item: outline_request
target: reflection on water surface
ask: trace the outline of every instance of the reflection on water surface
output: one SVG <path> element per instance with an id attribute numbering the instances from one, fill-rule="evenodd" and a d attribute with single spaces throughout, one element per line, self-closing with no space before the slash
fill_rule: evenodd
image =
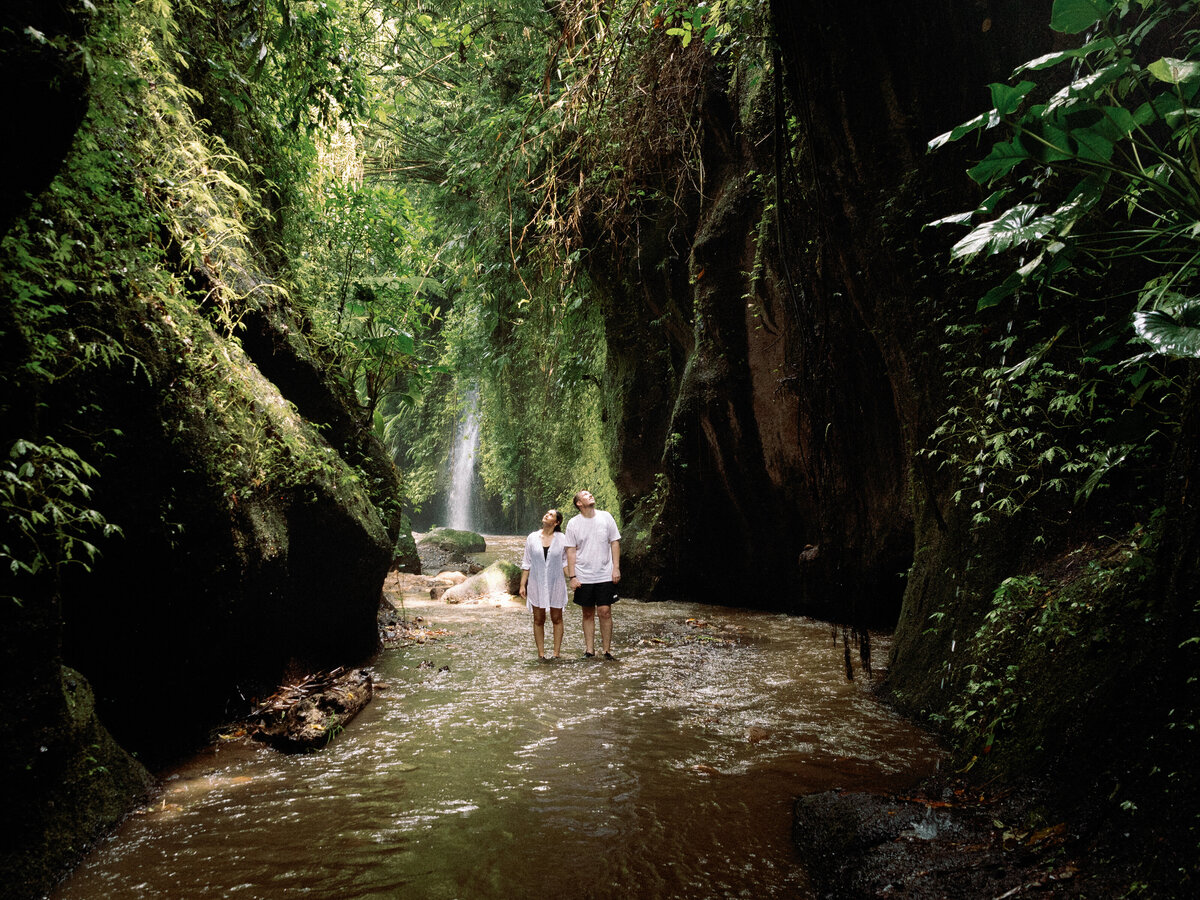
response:
<path id="1" fill-rule="evenodd" d="M 787 616 L 694 604 L 622 601 L 615 608 L 617 662 L 583 660 L 578 612 L 568 609 L 564 660 L 537 661 L 527 612 L 520 602 L 452 606 L 409 595 L 406 612 L 450 633 L 435 642 L 382 651 L 375 663 L 376 678 L 387 686 L 332 746 L 315 755 L 288 757 L 257 744 L 227 744 L 198 756 L 167 777 L 163 796 L 96 851 L 55 895 L 56 900 L 123 897 L 198 898 L 442 898 L 589 897 L 683 898 L 807 896 L 802 863 L 789 843 L 791 798 L 827 788 L 897 790 L 930 771 L 937 757 L 933 742 L 871 698 L 864 682 L 847 683 L 827 625 Z M 520 538 L 489 539 L 489 553 L 520 557 Z"/>

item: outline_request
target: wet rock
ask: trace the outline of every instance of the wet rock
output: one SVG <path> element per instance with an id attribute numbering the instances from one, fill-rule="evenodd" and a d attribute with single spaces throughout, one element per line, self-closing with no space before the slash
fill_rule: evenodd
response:
<path id="1" fill-rule="evenodd" d="M 940 802 L 930 802 L 858 793 L 844 794 L 830 791 L 798 798 L 794 810 L 793 837 L 808 870 L 812 888 L 818 897 L 845 898 L 898 894 L 909 898 L 998 897 L 1037 880 L 1042 891 L 1058 885 L 1054 871 L 1034 872 L 1018 854 L 1006 854 L 1002 841 L 995 835 L 990 818 L 981 810 Z"/>
<path id="2" fill-rule="evenodd" d="M 768 728 L 761 726 L 751 726 L 746 729 L 746 738 L 749 743 L 756 743 L 765 740 L 772 736 L 773 732 Z"/>
<path id="3" fill-rule="evenodd" d="M 468 575 L 475 571 L 479 571 L 481 567 L 469 560 L 469 554 L 483 551 L 486 547 L 486 540 L 472 532 L 461 532 L 466 536 L 461 541 L 444 539 L 449 529 L 436 530 L 418 536 L 416 545 L 422 572 L 438 572 L 443 574 L 452 571 Z"/>
<path id="4" fill-rule="evenodd" d="M 503 592 L 510 594 L 519 594 L 521 568 L 513 564 L 502 560 L 498 560 L 479 573 L 448 589 L 441 593 L 440 597 L 448 603 L 460 603 L 464 601 L 477 599 L 494 593 Z"/>
<path id="5" fill-rule="evenodd" d="M 483 536 L 471 531 L 443 528 L 436 528 L 422 536 L 417 542 L 418 549 L 424 549 L 430 547 L 446 552 L 462 554 L 483 552 L 486 548 L 486 541 Z"/>

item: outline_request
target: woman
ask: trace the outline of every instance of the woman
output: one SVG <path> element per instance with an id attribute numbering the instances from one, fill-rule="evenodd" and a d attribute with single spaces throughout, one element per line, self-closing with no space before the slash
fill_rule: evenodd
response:
<path id="1" fill-rule="evenodd" d="M 527 536 L 521 569 L 520 595 L 527 600 L 527 605 L 533 614 L 533 632 L 539 659 L 559 658 L 563 634 L 563 610 L 567 603 L 565 538 L 561 530 L 563 515 L 555 509 L 549 509 L 542 518 L 542 528 Z M 553 657 L 546 657 L 544 626 L 548 608 L 553 628 Z"/>

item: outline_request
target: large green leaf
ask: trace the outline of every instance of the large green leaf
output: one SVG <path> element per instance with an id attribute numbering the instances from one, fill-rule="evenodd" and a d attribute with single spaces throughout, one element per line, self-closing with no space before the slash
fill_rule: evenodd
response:
<path id="1" fill-rule="evenodd" d="M 968 172 L 971 178 L 980 184 L 989 183 L 1007 174 L 1023 161 L 1030 158 L 1030 154 L 1025 149 L 1018 136 L 1009 142 L 999 142 L 993 146 L 988 156 Z"/>
<path id="2" fill-rule="evenodd" d="M 1081 47 L 1049 53 L 1029 61 L 1017 67 L 1013 72 L 1014 77 L 1026 71 L 1035 71 L 1050 68 L 1064 61 L 1082 58 L 1097 50 L 1108 50 L 1113 48 L 1114 44 L 1111 38 L 1105 37 L 1087 43 Z"/>
<path id="3" fill-rule="evenodd" d="M 1000 284 L 989 290 L 977 303 L 977 310 L 982 310 L 996 306 L 1015 293 L 1023 280 L 1018 273 L 1012 273 Z"/>
<path id="4" fill-rule="evenodd" d="M 1113 0 L 1055 0 L 1052 10 L 1051 29 L 1068 34 L 1077 34 L 1090 28 L 1111 11 L 1114 5 Z"/>
<path id="5" fill-rule="evenodd" d="M 1200 76 L 1200 61 L 1163 57 L 1147 66 L 1148 70 L 1156 79 L 1171 84 L 1179 84 L 1194 80 Z"/>
<path id="6" fill-rule="evenodd" d="M 994 110 L 1001 116 L 1008 115 L 1016 110 L 1025 96 L 1037 85 L 1031 81 L 1023 81 L 1015 86 L 1000 83 L 989 84 Z"/>
<path id="7" fill-rule="evenodd" d="M 1178 98 L 1172 93 L 1163 93 L 1149 101 L 1140 104 L 1133 114 L 1134 120 L 1138 125 L 1146 125 L 1158 120 L 1165 121 L 1167 117 L 1181 109 L 1181 104 Z"/>
<path id="8" fill-rule="evenodd" d="M 1082 129 L 1071 132 L 1071 137 L 1075 142 L 1078 156 L 1083 159 L 1095 162 L 1106 162 L 1110 160 L 1114 151 L 1113 143 L 1097 131 L 1090 129 Z"/>
<path id="9" fill-rule="evenodd" d="M 988 129 L 999 123 L 1000 119 L 999 113 L 993 109 L 957 126 L 951 130 L 940 135 L 929 141 L 927 149 L 931 152 L 950 142 L 956 141 L 967 134 L 980 128 Z"/>
<path id="10" fill-rule="evenodd" d="M 982 252 L 992 255 L 1045 236 L 1056 223 L 1055 217 L 1037 215 L 1038 207 L 1033 204 L 1023 204 L 1014 207 L 995 220 L 979 225 L 952 247 L 952 258 L 970 258 Z"/>
<path id="11" fill-rule="evenodd" d="M 1042 162 L 1054 162 L 1072 159 L 1075 155 L 1072 149 L 1072 143 L 1066 131 L 1052 124 L 1048 121 L 1044 121 L 1040 127 L 1040 139 L 1032 142 L 1035 149 L 1034 155 Z"/>
<path id="12" fill-rule="evenodd" d="M 1137 335 L 1151 345 L 1156 352 L 1175 357 L 1200 358 L 1200 298 L 1189 298 L 1177 305 L 1170 308 L 1134 312 L 1134 328 Z"/>
<path id="13" fill-rule="evenodd" d="M 1111 141 L 1117 141 L 1129 136 L 1136 128 L 1137 124 L 1132 113 L 1125 107 L 1103 106 L 1104 119 L 1096 128 L 1098 132 Z"/>
<path id="14" fill-rule="evenodd" d="M 1046 107 L 1047 112 L 1065 107 L 1070 108 L 1082 102 L 1089 102 L 1101 96 L 1102 92 L 1128 72 L 1132 64 L 1127 60 L 1120 60 L 1097 71 L 1084 75 L 1058 91 L 1050 100 Z"/>

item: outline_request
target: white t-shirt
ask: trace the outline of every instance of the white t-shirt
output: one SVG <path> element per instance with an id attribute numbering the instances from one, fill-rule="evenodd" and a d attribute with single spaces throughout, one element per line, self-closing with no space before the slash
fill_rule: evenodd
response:
<path id="1" fill-rule="evenodd" d="M 607 511 L 597 510 L 592 518 L 579 514 L 568 521 L 566 529 L 566 548 L 575 547 L 577 551 L 574 574 L 583 585 L 612 581 L 612 558 L 610 545 L 612 541 L 620 540 L 620 534 L 614 519 Z"/>

